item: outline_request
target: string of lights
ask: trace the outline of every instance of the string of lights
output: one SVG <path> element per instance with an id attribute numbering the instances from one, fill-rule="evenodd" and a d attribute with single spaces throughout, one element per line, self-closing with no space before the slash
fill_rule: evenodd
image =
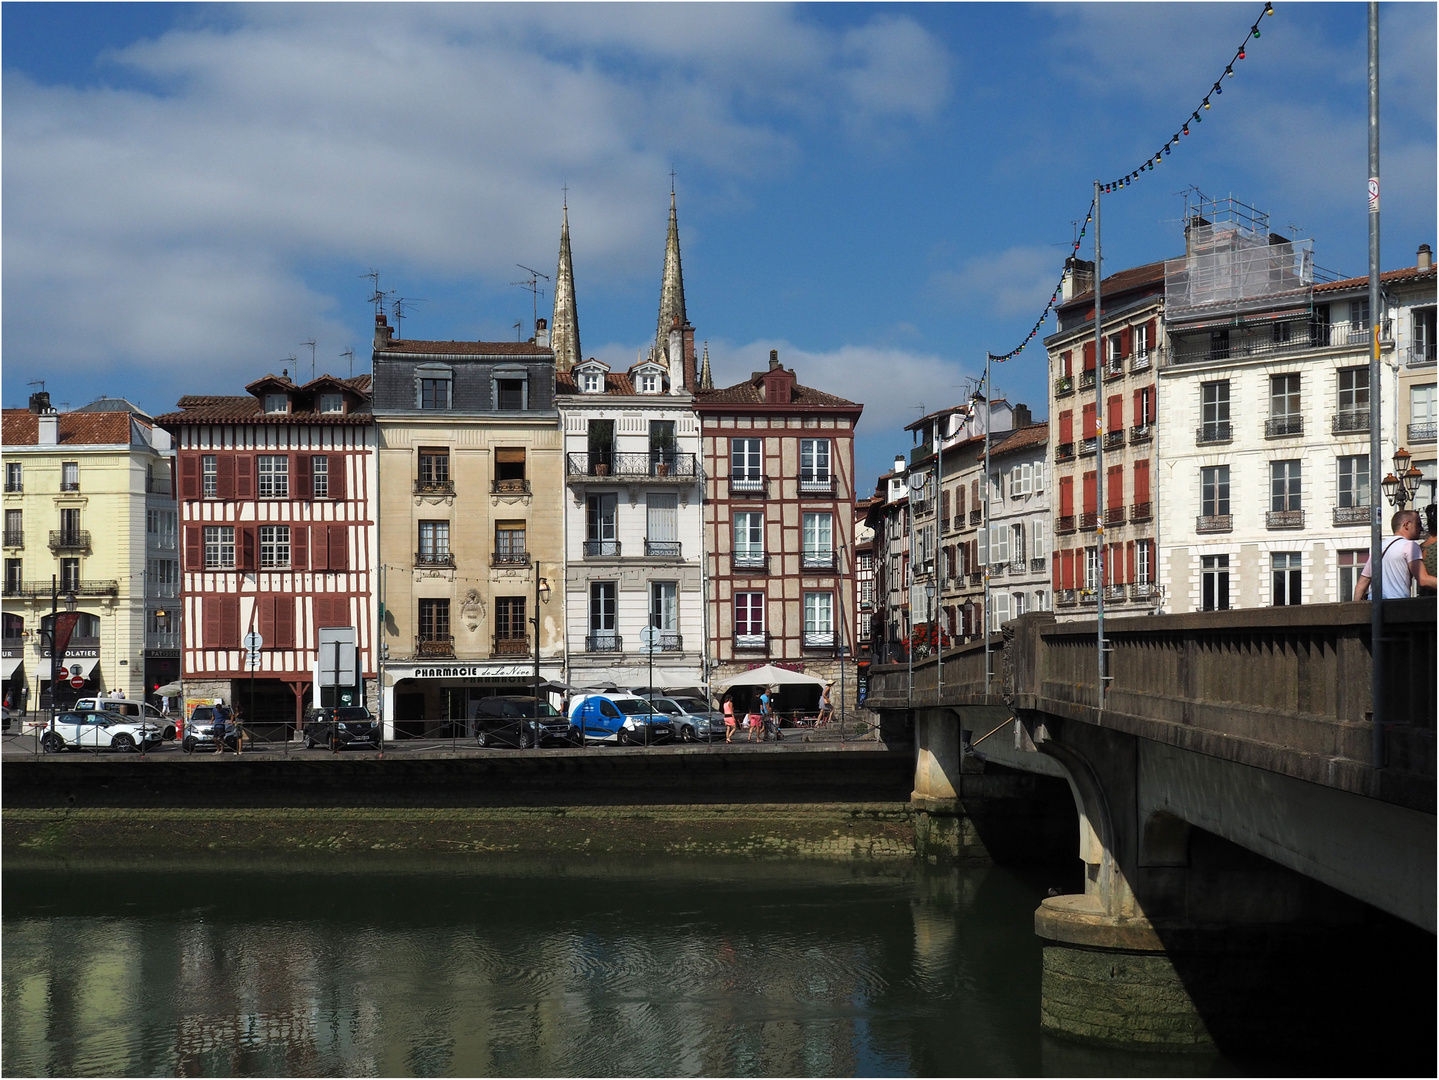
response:
<path id="1" fill-rule="evenodd" d="M 1274 15 L 1272 3 L 1266 2 L 1260 16 L 1251 26 L 1224 71 L 1180 127 L 1162 147 L 1137 167 L 1125 175 L 1101 186 L 1106 195 L 1129 187 L 1139 180 L 1144 172 L 1151 171 L 1190 133 L 1190 125 L 1203 122 L 1203 113 L 1212 109 L 1212 98 L 1222 96 L 1224 78 L 1233 78 L 1235 64 L 1246 59 L 1246 49 L 1251 40 L 1261 38 L 1260 25 L 1265 17 Z M 1019 346 L 1003 354 L 989 354 L 991 361 L 1004 362 L 1021 353 L 1039 333 L 1059 299 L 1067 269 L 1061 272 L 1059 283 L 1054 290 L 1043 312 Z M 1072 255 L 1077 255 L 1094 212 L 1095 203 L 1092 199 L 1081 229 L 1072 246 Z"/>

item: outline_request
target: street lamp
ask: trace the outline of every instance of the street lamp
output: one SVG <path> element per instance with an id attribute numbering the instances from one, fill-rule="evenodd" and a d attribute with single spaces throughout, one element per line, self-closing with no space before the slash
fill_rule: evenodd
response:
<path id="1" fill-rule="evenodd" d="M 1393 460 L 1394 471 L 1385 476 L 1381 485 L 1385 495 L 1389 502 L 1400 510 L 1405 509 L 1414 499 L 1422 479 L 1422 473 L 1418 468 L 1411 465 L 1411 454 L 1402 446 L 1394 455 Z"/>
<path id="2" fill-rule="evenodd" d="M 534 614 L 530 620 L 534 628 L 534 745 L 535 750 L 539 748 L 541 727 L 539 722 L 540 716 L 538 707 L 540 695 L 540 602 L 549 602 L 551 590 L 547 579 L 540 576 L 540 562 L 537 558 L 534 563 L 535 589 L 535 597 Z"/>

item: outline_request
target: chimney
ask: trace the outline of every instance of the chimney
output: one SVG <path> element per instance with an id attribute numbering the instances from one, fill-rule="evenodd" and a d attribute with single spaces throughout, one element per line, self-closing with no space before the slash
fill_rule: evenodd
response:
<path id="1" fill-rule="evenodd" d="M 536 326 L 534 340 L 535 345 L 544 348 L 549 348 L 549 336 L 548 323 L 546 319 L 542 317 L 536 319 Z"/>
<path id="2" fill-rule="evenodd" d="M 1425 270 L 1433 268 L 1433 259 L 1432 250 L 1429 244 L 1425 243 L 1420 245 L 1417 252 L 1416 265 L 1418 269 Z"/>
<path id="3" fill-rule="evenodd" d="M 47 410 L 38 417 L 38 444 L 44 446 L 54 446 L 58 444 L 58 414 L 53 410 Z"/>
<path id="4" fill-rule="evenodd" d="M 42 414 L 51 410 L 51 404 L 48 392 L 44 391 L 32 393 L 29 400 L 29 411 L 37 415 Z"/>
<path id="5" fill-rule="evenodd" d="M 1089 291 L 1093 288 L 1094 266 L 1093 262 L 1071 257 L 1065 261 L 1065 273 L 1062 287 L 1061 302 L 1066 302 L 1077 296 Z"/>
<path id="6" fill-rule="evenodd" d="M 1013 428 L 1016 430 L 1022 429 L 1031 425 L 1032 421 L 1031 411 L 1027 405 L 1019 402 L 1014 408 L 1013 415 Z"/>
<path id="7" fill-rule="evenodd" d="M 698 378 L 694 343 L 695 331 L 694 326 L 686 322 L 683 328 L 683 384 L 685 389 L 692 391 L 698 389 Z"/>
<path id="8" fill-rule="evenodd" d="M 392 340 L 392 330 L 388 325 L 386 316 L 382 313 L 376 313 L 374 346 L 376 350 L 382 349 Z"/>
<path id="9" fill-rule="evenodd" d="M 1186 257 L 1193 255 L 1194 234 L 1200 229 L 1210 225 L 1210 221 L 1198 215 L 1194 215 L 1187 220 L 1184 231 L 1186 248 Z"/>
<path id="10" fill-rule="evenodd" d="M 769 366 L 770 370 L 774 370 L 780 367 L 780 363 L 778 357 L 778 353 L 777 349 L 771 349 L 769 356 Z"/>
<path id="11" fill-rule="evenodd" d="M 893 472 L 900 473 L 905 470 L 906 460 L 904 455 L 896 455 L 894 459 L 894 465 Z"/>
<path id="12" fill-rule="evenodd" d="M 668 334 L 666 352 L 666 364 L 669 374 L 671 393 L 680 388 L 684 382 L 685 377 L 684 364 L 684 334 L 679 316 L 675 316 Z"/>

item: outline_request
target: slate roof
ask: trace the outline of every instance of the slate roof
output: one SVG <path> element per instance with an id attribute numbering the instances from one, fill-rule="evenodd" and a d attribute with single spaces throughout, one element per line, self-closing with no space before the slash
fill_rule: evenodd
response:
<path id="1" fill-rule="evenodd" d="M 131 414 L 117 412 L 59 412 L 58 445 L 129 445 L 131 441 Z M 7 409 L 0 413 L 0 440 L 4 445 L 23 446 L 38 446 L 38 416 L 27 409 Z"/>
<path id="2" fill-rule="evenodd" d="M 752 374 L 750 380 L 727 387 L 711 391 L 701 391 L 696 394 L 696 408 L 731 404 L 769 406 L 779 405 L 861 409 L 861 404 L 794 382 L 792 399 L 788 402 L 775 403 L 765 401 L 761 394 L 761 385 L 770 372 L 766 370 Z M 789 371 L 790 376 L 794 378 L 794 371 Z"/>
<path id="3" fill-rule="evenodd" d="M 239 395 L 185 395 L 176 403 L 181 411 L 164 414 L 155 418 L 156 425 L 171 428 L 184 425 L 208 423 L 238 423 L 272 425 L 286 425 L 300 423 L 311 425 L 342 425 L 367 424 L 372 421 L 370 402 L 372 376 L 365 374 L 349 379 L 339 379 L 326 375 L 289 391 L 300 396 L 337 385 L 343 386 L 361 396 L 363 400 L 353 405 L 350 413 L 321 413 L 313 409 L 271 414 L 264 413 L 261 399 L 251 394 Z M 285 382 L 279 377 L 268 375 L 250 385 L 254 385 L 272 380 L 277 384 Z"/>
<path id="4" fill-rule="evenodd" d="M 1380 277 L 1381 284 L 1403 284 L 1427 279 L 1436 281 L 1436 268 L 1421 269 L 1416 266 L 1381 272 Z M 1316 284 L 1314 288 L 1315 292 L 1339 291 L 1367 286 L 1368 275 L 1361 277 L 1353 277 L 1331 282 Z"/>
<path id="5" fill-rule="evenodd" d="M 374 350 L 376 354 L 412 354 L 485 357 L 504 356 L 547 358 L 554 356 L 550 347 L 537 345 L 532 342 L 433 341 L 404 339 L 391 339 Z"/>

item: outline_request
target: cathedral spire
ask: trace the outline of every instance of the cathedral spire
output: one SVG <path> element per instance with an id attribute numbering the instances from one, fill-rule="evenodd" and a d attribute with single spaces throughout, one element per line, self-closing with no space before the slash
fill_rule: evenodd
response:
<path id="1" fill-rule="evenodd" d="M 568 372 L 582 359 L 579 336 L 566 197 L 554 294 L 554 306 L 550 340 L 555 359 L 557 372 Z"/>
<path id="2" fill-rule="evenodd" d="M 707 341 L 704 344 L 701 372 L 699 377 L 698 388 L 701 391 L 708 391 L 714 389 L 712 379 Z"/>
<path id="3" fill-rule="evenodd" d="M 669 356 L 670 331 L 677 326 L 683 329 L 688 323 L 686 316 L 675 195 L 672 184 L 671 202 L 663 272 L 655 351 L 655 359 L 663 363 Z M 684 359 L 677 357 L 670 362 L 682 365 Z"/>

